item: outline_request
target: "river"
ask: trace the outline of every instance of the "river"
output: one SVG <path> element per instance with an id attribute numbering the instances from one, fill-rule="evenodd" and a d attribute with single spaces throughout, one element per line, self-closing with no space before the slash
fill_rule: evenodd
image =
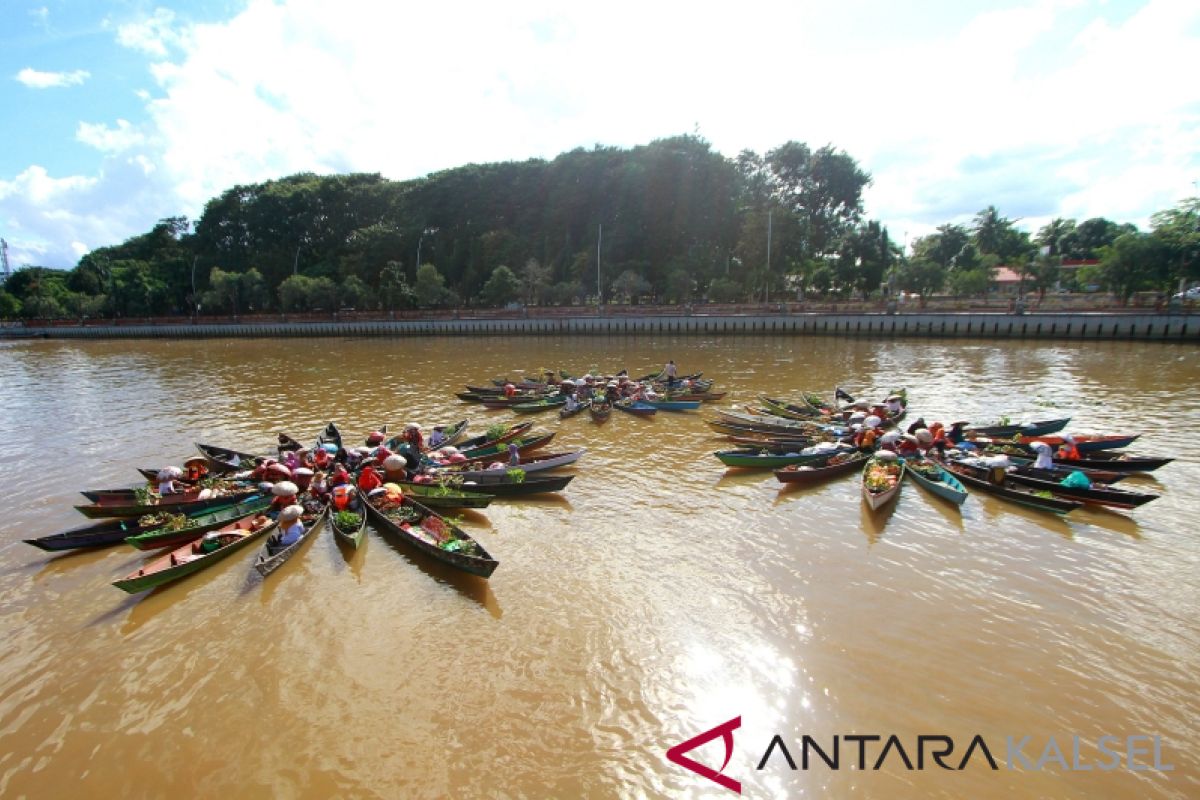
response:
<path id="1" fill-rule="evenodd" d="M 462 521 L 501 563 L 489 581 L 448 571 L 372 530 L 359 552 L 343 552 L 327 533 L 265 581 L 252 572 L 253 548 L 163 590 L 129 597 L 108 584 L 140 566 L 145 556 L 125 546 L 53 557 L 20 541 L 81 524 L 78 489 L 133 485 L 136 467 L 181 463 L 197 440 L 265 452 L 279 429 L 308 441 L 331 419 L 355 438 L 382 424 L 447 422 L 470 416 L 473 433 L 512 416 L 456 401 L 461 385 L 548 368 L 652 371 L 668 360 L 716 379 L 724 408 L 841 385 L 870 397 L 906 385 L 912 414 L 942 420 L 1073 416 L 1072 431 L 1141 432 L 1133 452 L 1167 455 L 1200 437 L 1200 372 L 1194 346 L 1135 342 L 1065 343 L 760 337 L 558 338 L 0 342 L 0 497 L 5 523 L 0 545 L 0 797 L 549 797 L 732 796 L 726 789 L 667 760 L 666 749 L 740 715 L 727 767 L 747 797 L 1200 797 L 1200 547 L 1196 532 L 1200 463 L 1191 445 L 1168 467 L 1124 483 L 1163 497 L 1129 514 L 1081 511 L 1064 520 L 974 494 L 959 511 L 909 483 L 891 511 L 869 513 L 852 477 L 804 491 L 781 490 L 770 474 L 728 474 L 711 453 L 725 445 L 702 423 L 709 410 L 641 419 L 616 413 L 606 425 L 542 415 L 538 423 L 558 433 L 551 449 L 588 448 L 565 492 L 529 502 L 502 500 Z M 777 747 L 759 768 L 776 734 L 799 766 L 803 735 L 822 745 L 858 733 L 898 737 L 915 768 L 893 753 L 875 770 L 882 743 L 869 744 L 863 770 L 848 739 L 836 771 L 817 760 L 793 772 Z M 974 736 L 982 736 L 999 768 L 976 756 L 961 771 L 916 765 L 918 735 L 951 736 L 954 767 Z M 1097 741 L 1104 735 L 1159 737 L 1159 769 L 1147 740 L 1135 740 L 1134 769 L 1101 770 Z M 689 755 L 716 768 L 725 757 L 719 737 Z M 1012 770 L 1005 738 L 1029 737 Z M 1072 769 L 1072 737 L 1081 737 L 1080 769 Z"/>

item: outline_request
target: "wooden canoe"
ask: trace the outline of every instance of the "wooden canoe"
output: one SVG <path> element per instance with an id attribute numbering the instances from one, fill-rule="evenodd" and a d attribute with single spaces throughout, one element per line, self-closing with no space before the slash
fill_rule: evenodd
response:
<path id="1" fill-rule="evenodd" d="M 124 541 L 137 549 L 145 551 L 179 546 L 196 539 L 205 533 L 257 513 L 262 513 L 270 506 L 272 498 L 264 496 L 256 496 L 248 500 L 236 504 L 219 507 L 188 517 L 188 526 L 170 531 L 163 524 L 129 536 Z"/>
<path id="2" fill-rule="evenodd" d="M 1016 435 L 1031 436 L 1042 436 L 1061 432 L 1069 423 L 1071 418 L 1062 418 L 1058 419 L 1037 421 L 1025 424 L 1000 425 L 971 427 L 965 429 L 967 433 L 990 437 L 1003 438 L 1010 438 Z"/>
<path id="3" fill-rule="evenodd" d="M 488 579 L 499 564 L 481 545 L 464 531 L 406 495 L 398 508 L 386 508 L 372 502 L 372 498 L 363 497 L 360 492 L 360 497 L 379 529 L 433 558 L 457 569 Z M 383 496 L 377 494 L 376 503 Z"/>
<path id="4" fill-rule="evenodd" d="M 988 469 L 951 461 L 943 462 L 943 466 L 970 488 L 978 489 L 1022 505 L 1039 510 L 1059 514 L 1065 514 L 1082 507 L 1082 503 L 1039 494 L 1030 487 L 1019 484 L 1006 475 L 1001 482 L 991 481 Z"/>
<path id="5" fill-rule="evenodd" d="M 803 464 L 798 464 L 775 470 L 774 474 L 779 482 L 792 485 L 813 485 L 838 476 L 861 470 L 868 457 L 865 453 L 853 452 L 851 453 L 837 453 Z"/>
<path id="6" fill-rule="evenodd" d="M 331 508 L 326 518 L 328 527 L 332 530 L 335 540 L 357 550 L 365 537 L 367 513 L 364 505 L 359 500 L 357 508 L 352 508 L 345 512 L 336 512 Z M 338 513 L 349 513 L 356 516 L 357 522 L 350 526 L 344 528 L 338 525 Z"/>
<path id="7" fill-rule="evenodd" d="M 660 411 L 671 411 L 676 412 L 681 411 L 696 410 L 700 408 L 700 401 L 673 400 L 645 400 L 644 403 Z"/>
<path id="8" fill-rule="evenodd" d="M 498 436 L 489 438 L 486 433 L 454 444 L 460 451 L 503 443 L 522 436 L 532 429 L 535 423 L 531 421 L 510 425 L 505 432 Z"/>
<path id="9" fill-rule="evenodd" d="M 592 421 L 598 423 L 606 422 L 610 416 L 612 408 L 612 403 L 607 401 L 594 401 L 590 404 L 589 411 Z"/>
<path id="10" fill-rule="evenodd" d="M 967 490 L 955 476 L 935 461 L 924 457 L 908 457 L 906 461 L 905 475 L 935 495 L 958 505 L 962 505 L 968 497 Z"/>
<path id="11" fill-rule="evenodd" d="M 508 446 L 515 444 L 519 453 L 523 456 L 545 447 L 555 438 L 555 432 L 548 432 L 540 435 L 511 440 L 506 443 L 496 444 L 458 451 L 469 461 L 491 460 L 508 457 Z"/>
<path id="12" fill-rule="evenodd" d="M 105 520 L 58 533 L 23 541 L 40 549 L 52 552 L 108 546 L 122 543 L 128 538 L 154 529 L 154 526 L 146 526 L 131 518 L 120 518 Z"/>
<path id="13" fill-rule="evenodd" d="M 560 419 L 565 419 L 576 415 L 591 408 L 593 400 L 589 398 L 577 403 L 575 409 L 559 408 L 559 415 Z"/>
<path id="14" fill-rule="evenodd" d="M 240 520 L 207 535 L 213 535 L 220 544 L 219 548 L 209 553 L 203 553 L 201 549 L 202 541 L 188 543 L 154 560 L 122 579 L 113 582 L 114 586 L 131 594 L 137 593 L 166 584 L 206 568 L 242 549 L 276 527 L 275 521 L 261 515 Z"/>
<path id="15" fill-rule="evenodd" d="M 1057 481 L 1044 480 L 1017 472 L 1008 475 L 1013 482 L 1038 490 L 1047 491 L 1056 497 L 1060 497 L 1087 504 L 1122 509 L 1132 509 L 1157 499 L 1160 495 L 1117 489 L 1104 484 L 1096 483 L 1089 487 L 1076 487 L 1066 486 Z"/>
<path id="16" fill-rule="evenodd" d="M 639 416 L 649 416 L 653 415 L 657 412 L 656 408 L 641 402 L 617 401 L 611 406 L 624 412 Z"/>
<path id="17" fill-rule="evenodd" d="M 254 567 L 261 576 L 265 577 L 275 571 L 300 550 L 304 544 L 319 530 L 328 512 L 328 504 L 320 503 L 318 509 L 314 511 L 306 511 L 301 518 L 304 528 L 303 532 L 297 541 L 286 547 L 273 546 L 272 541 L 278 532 L 267 539 L 255 562 Z"/>
<path id="18" fill-rule="evenodd" d="M 766 448 L 723 451 L 718 451 L 713 453 L 726 467 L 754 469 L 777 469 L 791 465 L 804 465 L 823 462 L 830 453 L 816 453 L 804 454 L 798 451 L 788 452 L 771 452 Z"/>
<path id="19" fill-rule="evenodd" d="M 586 454 L 586 449 L 582 449 L 560 453 L 540 454 L 522 459 L 516 467 L 527 473 L 538 472 L 570 465 Z M 508 469 L 515 468 L 506 466 L 505 470 L 473 469 L 440 473 L 461 477 L 464 480 L 478 480 L 496 472 L 503 472 Z"/>
<path id="20" fill-rule="evenodd" d="M 898 458 L 891 460 L 882 459 L 878 453 L 866 461 L 862 471 L 861 484 L 862 494 L 871 510 L 879 510 L 897 497 L 905 474 L 905 462 Z"/>
<path id="21" fill-rule="evenodd" d="M 405 493 L 413 495 L 419 502 L 431 508 L 487 508 L 495 495 L 477 492 L 472 489 L 455 487 L 434 483 L 395 482 L 402 487 Z"/>
<path id="22" fill-rule="evenodd" d="M 174 513 L 184 513 L 189 514 L 249 499 L 257 494 L 257 489 L 248 491 L 218 496 L 203 500 L 195 499 L 195 493 L 186 493 L 182 495 L 167 495 L 173 501 L 166 503 L 142 504 L 124 504 L 120 505 L 99 503 L 74 507 L 87 518 L 137 517 L 163 510 L 168 510 Z M 176 500 L 186 497 L 191 499 Z"/>
<path id="23" fill-rule="evenodd" d="M 254 454 L 202 443 L 195 443 L 196 448 L 206 460 L 211 471 L 215 474 L 223 474 L 253 469 L 256 459 L 263 457 Z"/>

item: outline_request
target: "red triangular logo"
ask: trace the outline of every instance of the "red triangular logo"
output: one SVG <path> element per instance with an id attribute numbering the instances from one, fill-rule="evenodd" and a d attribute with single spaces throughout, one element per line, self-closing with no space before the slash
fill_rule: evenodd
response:
<path id="1" fill-rule="evenodd" d="M 667 750 L 668 760 L 713 781 L 726 788 L 740 795 L 741 791 L 741 782 L 720 773 L 728 765 L 733 753 L 733 731 L 741 727 L 741 719 L 740 715 Z M 722 737 L 725 748 L 725 758 L 719 770 L 714 770 L 687 757 L 682 755 L 718 737 Z"/>

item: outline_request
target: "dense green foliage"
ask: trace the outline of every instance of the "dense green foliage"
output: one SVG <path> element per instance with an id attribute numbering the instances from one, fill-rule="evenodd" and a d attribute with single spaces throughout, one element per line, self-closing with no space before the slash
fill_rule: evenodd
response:
<path id="1" fill-rule="evenodd" d="M 18 270 L 0 293 L 0 317 L 133 316 L 190 314 L 438 308 L 457 305 L 562 304 L 595 302 L 727 302 L 803 296 L 868 297 L 898 292 L 977 294 L 986 292 L 996 267 L 1004 264 L 1019 274 L 1028 289 L 1044 292 L 1066 278 L 1061 259 L 1103 259 L 1089 276 L 1124 298 L 1141 289 L 1168 289 L 1173 282 L 1200 277 L 1200 200 L 1155 215 L 1151 234 L 1100 218 L 1083 221 L 1056 219 L 1031 238 L 991 205 L 978 213 L 969 227 L 948 224 L 915 241 L 908 259 L 891 240 L 885 226 L 862 217 L 862 192 L 871 179 L 850 156 L 829 146 L 815 150 L 791 141 L 762 155 L 748 151 L 728 160 L 696 136 L 679 136 L 626 150 L 602 147 L 573 150 L 554 159 L 464 166 L 401 183 L 366 174 L 323 176 L 302 174 L 259 184 L 233 187 L 208 203 L 194 226 L 185 217 L 164 218 L 147 233 L 85 255 L 69 273 L 35 267 Z"/>

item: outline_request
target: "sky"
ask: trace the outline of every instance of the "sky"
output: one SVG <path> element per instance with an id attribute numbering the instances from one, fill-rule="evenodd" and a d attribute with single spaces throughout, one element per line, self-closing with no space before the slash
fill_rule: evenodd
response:
<path id="1" fill-rule="evenodd" d="M 1200 3 L 1184 0 L 975 0 L 697 3 L 610 0 L 602 5 L 545 1 L 422 3 L 355 0 L 184 0 L 159 4 L 137 0 L 5 0 L 0 8 L 0 96 L 5 124 L 0 139 L 0 234 L 8 243 L 11 264 L 70 268 L 87 252 L 147 231 L 162 217 L 199 217 L 206 202 L 233 186 L 302 173 L 369 172 L 402 181 L 470 163 L 546 158 L 596 144 L 628 148 L 678 134 L 697 134 L 730 159 L 746 148 L 763 153 L 790 140 L 844 150 L 873 178 L 864 196 L 865 215 L 887 224 L 893 240 L 905 244 L 945 223 L 967 223 L 988 204 L 1032 233 L 1052 218 L 1106 217 L 1147 229 L 1151 215 L 1200 192 Z"/>

